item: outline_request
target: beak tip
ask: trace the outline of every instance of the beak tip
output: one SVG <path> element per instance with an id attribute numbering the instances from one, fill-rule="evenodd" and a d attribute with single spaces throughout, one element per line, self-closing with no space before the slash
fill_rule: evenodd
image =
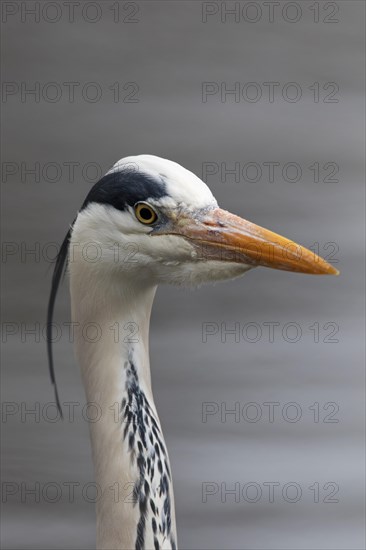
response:
<path id="1" fill-rule="evenodd" d="M 313 274 L 326 275 L 338 276 L 340 273 L 340 271 L 333 266 L 324 261 L 323 260 L 323 265 L 321 265 L 321 269 L 319 271 L 315 272 L 313 272 Z"/>

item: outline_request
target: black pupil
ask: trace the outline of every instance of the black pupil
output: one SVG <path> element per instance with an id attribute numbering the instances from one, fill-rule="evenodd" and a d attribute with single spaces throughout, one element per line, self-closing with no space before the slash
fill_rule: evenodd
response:
<path id="1" fill-rule="evenodd" d="M 147 221 L 149 221 L 153 218 L 153 214 L 149 209 L 145 207 L 140 209 L 140 214 L 141 218 Z"/>

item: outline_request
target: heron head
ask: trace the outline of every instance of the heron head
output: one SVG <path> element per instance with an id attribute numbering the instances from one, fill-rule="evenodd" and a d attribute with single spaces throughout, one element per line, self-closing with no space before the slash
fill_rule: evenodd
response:
<path id="1" fill-rule="evenodd" d="M 197 284 L 236 277 L 257 266 L 264 266 L 289 271 L 314 274 L 336 274 L 337 270 L 312 252 L 286 238 L 258 226 L 220 208 L 207 185 L 195 175 L 176 163 L 150 155 L 141 155 L 122 159 L 90 191 L 73 226 L 72 243 L 75 250 L 79 244 L 81 251 L 77 257 L 89 264 L 90 269 L 106 268 L 121 276 L 127 275 L 137 280 L 147 280 L 153 283 Z"/>

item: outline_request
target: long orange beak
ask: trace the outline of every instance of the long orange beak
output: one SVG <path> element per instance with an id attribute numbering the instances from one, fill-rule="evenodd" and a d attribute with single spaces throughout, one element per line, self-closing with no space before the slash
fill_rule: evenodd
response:
<path id="1" fill-rule="evenodd" d="M 173 233 L 183 236 L 192 242 L 202 255 L 202 259 L 220 260 L 241 263 L 252 267 L 257 266 L 263 266 L 288 271 L 311 274 L 339 275 L 339 271 L 313 252 L 286 238 L 261 227 L 217 207 L 194 218 L 183 216 L 176 220 Z"/>

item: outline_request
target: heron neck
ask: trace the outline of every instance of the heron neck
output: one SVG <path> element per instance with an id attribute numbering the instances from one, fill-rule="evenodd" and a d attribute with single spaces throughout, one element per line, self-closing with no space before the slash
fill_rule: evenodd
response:
<path id="1" fill-rule="evenodd" d="M 156 290 L 155 286 L 139 285 L 128 280 L 106 281 L 102 284 L 100 275 L 80 273 L 78 269 L 70 268 L 70 283 L 72 310 L 72 319 L 75 324 L 75 345 L 76 355 L 79 362 L 88 401 L 110 405 L 112 396 L 119 400 L 124 393 L 125 383 L 124 367 L 129 361 L 133 361 L 141 384 L 151 394 L 151 379 L 149 359 L 149 325 L 152 306 Z"/>
<path id="2" fill-rule="evenodd" d="M 75 269 L 70 269 L 72 307 L 72 319 L 76 327 L 76 353 L 81 369 L 87 400 L 99 416 L 97 421 L 90 423 L 91 442 L 97 487 L 101 494 L 96 504 L 97 522 L 97 548 L 130 549 L 142 550 L 146 548 L 175 548 L 175 530 L 174 507 L 168 456 L 152 394 L 149 360 L 149 321 L 156 288 L 127 280 L 111 281 L 101 287 L 99 275 L 93 283 L 93 275 L 83 276 Z"/>

